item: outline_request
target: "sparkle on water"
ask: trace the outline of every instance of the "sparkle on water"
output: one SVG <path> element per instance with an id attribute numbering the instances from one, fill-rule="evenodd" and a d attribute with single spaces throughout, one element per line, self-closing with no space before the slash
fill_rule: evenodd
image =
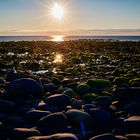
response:
<path id="1" fill-rule="evenodd" d="M 62 63 L 62 55 L 60 54 L 56 54 L 55 58 L 53 62 L 56 63 Z"/>

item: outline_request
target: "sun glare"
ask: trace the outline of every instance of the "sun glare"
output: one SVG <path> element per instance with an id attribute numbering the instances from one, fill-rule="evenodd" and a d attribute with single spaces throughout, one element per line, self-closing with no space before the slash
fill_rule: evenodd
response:
<path id="1" fill-rule="evenodd" d="M 55 3 L 53 9 L 52 10 L 52 14 L 54 18 L 58 19 L 62 19 L 62 18 L 64 15 L 64 10 L 62 6 L 57 3 Z"/>
<path id="2" fill-rule="evenodd" d="M 53 62 L 56 63 L 62 63 L 62 55 L 60 54 L 56 54 L 55 58 Z"/>
<path id="3" fill-rule="evenodd" d="M 58 42 L 63 41 L 64 41 L 63 36 L 61 35 L 55 35 L 54 37 L 53 35 L 52 41 Z"/>

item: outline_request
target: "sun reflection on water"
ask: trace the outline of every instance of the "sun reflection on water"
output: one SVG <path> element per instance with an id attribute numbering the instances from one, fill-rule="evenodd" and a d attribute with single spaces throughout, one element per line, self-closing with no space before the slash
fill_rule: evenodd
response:
<path id="1" fill-rule="evenodd" d="M 62 57 L 64 57 L 60 54 L 56 54 L 55 58 L 53 62 L 56 63 L 62 63 L 63 59 Z"/>
<path id="2" fill-rule="evenodd" d="M 60 35 L 56 35 L 52 37 L 52 41 L 57 41 L 55 42 L 64 41 L 64 36 Z"/>

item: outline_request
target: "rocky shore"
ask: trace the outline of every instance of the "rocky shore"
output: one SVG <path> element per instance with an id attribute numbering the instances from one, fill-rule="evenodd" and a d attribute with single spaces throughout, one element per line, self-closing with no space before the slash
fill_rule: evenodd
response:
<path id="1" fill-rule="evenodd" d="M 124 42 L 108 40 L 109 41 L 99 40 L 77 40 L 73 41 L 54 42 L 48 41 L 36 41 L 28 42 L 24 41 L 18 42 L 0 42 L 0 123 L 0 140 L 140 140 L 140 42 Z"/>

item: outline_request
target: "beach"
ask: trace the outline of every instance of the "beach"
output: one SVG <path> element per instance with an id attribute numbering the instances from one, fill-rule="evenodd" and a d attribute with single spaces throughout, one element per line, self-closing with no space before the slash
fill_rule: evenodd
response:
<path id="1" fill-rule="evenodd" d="M 123 41 L 108 39 L 74 39 L 76 40 L 62 41 L 14 41 L 0 42 L 0 140 L 71 140 L 136 140 L 140 139 L 140 58 L 140 41 Z"/>

